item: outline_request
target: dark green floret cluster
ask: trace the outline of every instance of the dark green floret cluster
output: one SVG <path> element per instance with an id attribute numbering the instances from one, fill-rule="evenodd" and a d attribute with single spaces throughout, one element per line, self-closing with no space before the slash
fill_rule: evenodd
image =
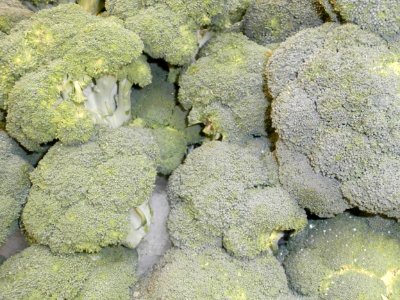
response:
<path id="1" fill-rule="evenodd" d="M 0 0 L 0 300 L 400 300 L 400 2 L 394 0 Z"/>

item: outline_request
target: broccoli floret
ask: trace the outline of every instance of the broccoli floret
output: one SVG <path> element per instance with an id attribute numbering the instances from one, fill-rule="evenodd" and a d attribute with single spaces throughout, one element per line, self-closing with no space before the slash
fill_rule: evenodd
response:
<path id="1" fill-rule="evenodd" d="M 25 29 L 11 34 L 4 44 L 3 51 L 10 50 L 6 57 L 2 58 L 5 83 L 0 89 L 3 93 L 8 111 L 6 128 L 10 134 L 29 150 L 36 150 L 43 143 L 58 139 L 66 143 L 73 143 L 88 140 L 92 134 L 95 124 L 100 124 L 117 127 L 130 120 L 130 93 L 133 82 L 142 86 L 151 82 L 150 70 L 144 57 L 140 56 L 143 46 L 138 36 L 109 19 L 100 18 L 89 15 L 76 5 L 61 5 L 53 9 L 42 11 L 25 24 Z M 20 76 L 29 71 L 15 84 L 14 83 Z M 63 24 L 65 18 L 73 19 Z M 42 65 L 49 61 L 49 65 Z"/>
<path id="2" fill-rule="evenodd" d="M 347 214 L 342 214 L 332 219 L 311 221 L 306 229 L 290 240 L 288 244 L 289 254 L 284 263 L 290 284 L 295 290 L 302 294 L 318 296 L 323 299 L 398 299 L 400 290 L 398 290 L 400 279 L 400 263 L 398 257 L 400 250 L 400 233 L 398 224 L 394 221 L 377 217 L 358 217 Z"/>
<path id="3" fill-rule="evenodd" d="M 341 26 L 328 24 L 316 29 L 308 29 L 287 40 L 273 54 L 269 61 L 267 68 L 271 93 L 275 98 L 272 105 L 272 120 L 281 141 L 290 152 L 281 154 L 277 148 L 277 155 L 281 160 L 281 165 L 286 165 L 281 176 L 299 200 L 312 193 L 314 200 L 307 203 L 301 199 L 302 205 L 321 216 L 328 216 L 345 210 L 347 205 L 339 197 L 338 186 L 349 205 L 371 213 L 385 214 L 390 217 L 400 218 L 399 202 L 400 184 L 400 177 L 396 175 L 400 172 L 399 155 L 400 137 L 399 124 L 397 116 L 400 99 L 398 91 L 400 49 L 395 47 L 389 48 L 386 42 L 374 34 L 360 29 L 358 26 L 350 24 Z M 292 170 L 298 168 L 298 162 L 288 157 L 298 154 L 303 158 L 302 163 L 308 165 L 300 174 L 308 174 L 307 182 L 318 176 L 319 182 L 298 188 L 298 182 L 305 179 L 295 179 Z"/>
<path id="4" fill-rule="evenodd" d="M 185 16 L 181 16 L 173 12 L 166 5 L 155 5 L 139 11 L 136 15 L 127 19 L 125 23 L 126 28 L 138 34 L 143 41 L 145 46 L 144 51 L 154 58 L 164 58 L 168 63 L 179 65 L 187 63 L 193 60 L 199 46 L 198 44 L 197 29 L 194 23 L 188 21 Z"/>
<path id="5" fill-rule="evenodd" d="M 281 299 L 278 297 L 290 294 L 286 278 L 282 267 L 274 257 L 270 256 L 259 257 L 253 260 L 241 260 L 233 258 L 221 249 L 206 249 L 200 253 L 195 251 L 175 249 L 168 252 L 159 266 L 141 285 L 134 293 L 134 299 L 148 300 L 153 299 L 171 299 L 182 300 L 191 299 L 195 300 L 212 299 Z"/>
<path id="6" fill-rule="evenodd" d="M 244 17 L 243 23 L 244 33 L 252 40 L 262 45 L 281 42 L 290 36 L 301 30 L 306 28 L 320 26 L 323 22 L 321 16 L 313 0 L 280 0 L 276 1 L 264 0 L 258 0 L 252 2 Z"/>
<path id="7" fill-rule="evenodd" d="M 0 268 L 0 298 L 5 300 L 18 299 L 124 299 L 130 299 L 130 288 L 137 280 L 135 273 L 137 258 L 136 251 L 121 247 L 105 249 L 96 254 L 53 254 L 46 246 L 34 245 L 8 259 Z"/>
<path id="8" fill-rule="evenodd" d="M 22 207 L 26 200 L 30 187 L 29 174 L 33 169 L 26 159 L 26 154 L 23 149 L 2 130 L 0 130 L 0 198 L 0 247 L 6 240 L 6 238 L 18 228 L 17 220 L 18 220 Z"/>
<path id="9" fill-rule="evenodd" d="M 182 75 L 179 82 L 180 88 L 178 98 L 185 110 L 191 109 L 188 118 L 190 124 L 196 124 L 201 123 L 205 125 L 203 132 L 213 139 L 240 142 L 244 141 L 255 135 L 265 135 L 265 113 L 268 103 L 264 95 L 263 69 L 267 56 L 268 49 L 250 41 L 243 34 L 229 33 L 219 35 L 203 48 L 200 59 L 190 66 Z"/>
<path id="10" fill-rule="evenodd" d="M 344 211 L 350 207 L 346 200 L 344 199 L 340 188 L 340 184 L 336 179 L 332 178 L 326 177 L 314 171 L 311 166 L 307 157 L 300 153 L 292 150 L 281 141 L 276 142 L 276 154 L 279 166 L 279 175 L 280 181 L 285 188 L 293 197 L 297 199 L 301 207 L 309 208 L 311 212 L 321 217 L 331 217 Z"/>
<path id="11" fill-rule="evenodd" d="M 125 127 L 115 129 L 101 129 L 94 139 L 83 145 L 73 146 L 65 145 L 59 142 L 49 150 L 31 175 L 32 187 L 22 217 L 24 227 L 29 237 L 38 243 L 48 245 L 53 251 L 62 253 L 77 252 L 96 252 L 105 246 L 113 244 L 123 244 L 132 248 L 136 247 L 147 232 L 151 216 L 150 208 L 148 202 L 154 185 L 158 160 L 158 149 L 153 136 L 145 129 Z"/>
<path id="12" fill-rule="evenodd" d="M 193 126 L 187 127 L 186 122 L 187 112 L 183 111 L 176 103 L 176 89 L 173 83 L 168 82 L 168 72 L 155 64 L 151 64 L 153 79 L 150 85 L 142 89 L 135 89 L 132 93 L 132 114 L 133 120 L 132 125 L 145 127 L 151 129 L 159 146 L 161 159 L 158 170 L 161 174 L 168 175 L 181 163 L 187 149 L 187 145 L 196 143 L 201 141 L 199 126 Z"/>
<path id="13" fill-rule="evenodd" d="M 152 130 L 152 132 L 160 149 L 160 164 L 158 168 L 158 172 L 165 175 L 168 175 L 180 165 L 186 152 L 187 146 L 187 141 L 183 133 L 173 128 L 167 127 L 163 128 L 157 128 Z"/>
<path id="14" fill-rule="evenodd" d="M 5 32 L 3 33 L 9 34 L 11 29 L 19 22 L 24 19 L 28 18 L 34 13 L 25 7 L 17 0 L 0 0 L 0 32 Z"/>
<path id="15" fill-rule="evenodd" d="M 398 17 L 400 10 L 400 4 L 398 1 L 388 0 L 370 0 L 366 1 L 362 0 L 318 0 L 325 9 L 327 13 L 333 21 L 343 21 L 357 24 L 363 29 L 368 30 L 377 34 L 387 40 L 398 40 L 400 36 L 400 22 Z"/>
<path id="16" fill-rule="evenodd" d="M 156 64 L 151 63 L 152 80 L 151 84 L 141 89 L 134 89 L 132 93 L 132 116 L 133 120 L 140 119 L 140 122 L 144 124 L 144 126 L 152 128 L 171 127 L 182 130 L 186 127 L 185 118 L 186 118 L 185 114 L 182 110 L 176 103 L 176 90 L 175 85 L 167 81 L 168 73 Z"/>
<path id="17" fill-rule="evenodd" d="M 200 249 L 205 246 L 214 245 L 219 246 L 223 245 L 229 252 L 237 256 L 248 257 L 254 257 L 265 251 L 276 250 L 278 241 L 283 235 L 285 231 L 300 231 L 306 223 L 306 214 L 279 184 L 276 164 L 270 152 L 262 153 L 252 147 L 245 148 L 225 142 L 214 141 L 204 144 L 190 153 L 183 165 L 179 166 L 170 177 L 168 189 L 169 198 L 172 208 L 168 225 L 172 241 L 178 247 Z"/>

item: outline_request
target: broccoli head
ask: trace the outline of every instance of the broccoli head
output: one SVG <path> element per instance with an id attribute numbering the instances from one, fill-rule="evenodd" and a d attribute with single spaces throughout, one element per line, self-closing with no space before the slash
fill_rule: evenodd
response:
<path id="1" fill-rule="evenodd" d="M 131 119 L 130 94 L 132 84 L 147 85 L 151 80 L 150 69 L 144 57 L 140 55 L 144 45 L 137 35 L 125 29 L 120 25 L 109 19 L 92 16 L 83 11 L 78 5 L 59 5 L 52 9 L 41 11 L 33 18 L 24 24 L 24 28 L 9 35 L 0 51 L 9 51 L 2 60 L 2 67 L 5 80 L 0 87 L 8 111 L 6 128 L 10 134 L 29 150 L 37 150 L 41 144 L 57 139 L 67 143 L 85 142 L 91 137 L 96 123 L 115 128 Z"/>
<path id="2" fill-rule="evenodd" d="M 30 188 L 29 173 L 33 169 L 26 159 L 26 152 L 2 130 L 0 130 L 0 198 L 0 246 L 5 242 L 7 237 L 16 229 L 18 228 L 18 220 L 22 207 L 26 200 Z"/>
<path id="3" fill-rule="evenodd" d="M 28 18 L 34 13 L 25 7 L 17 0 L 0 0 L 0 32 L 5 32 L 3 33 L 9 34 L 11 29 L 19 22 L 24 19 Z"/>
<path id="4" fill-rule="evenodd" d="M 215 248 L 206 249 L 200 253 L 192 250 L 175 249 L 170 250 L 164 257 L 157 269 L 146 279 L 134 293 L 134 299 L 146 300 L 161 299 L 171 299 L 182 300 L 191 299 L 195 300 L 212 299 L 279 299 L 280 296 L 289 295 L 289 290 L 283 268 L 273 256 L 264 256 L 251 260 L 240 260 L 232 257 L 221 249 Z"/>
<path id="5" fill-rule="evenodd" d="M 203 132 L 213 139 L 240 142 L 247 140 L 254 135 L 259 136 L 265 134 L 265 113 L 268 103 L 264 95 L 263 69 L 267 56 L 268 49 L 248 40 L 244 35 L 235 33 L 227 33 L 218 36 L 210 41 L 201 52 L 201 57 L 184 72 L 180 78 L 179 84 L 180 88 L 178 98 L 185 110 L 191 109 L 188 118 L 190 124 L 196 124 L 200 123 L 205 125 Z"/>
<path id="6" fill-rule="evenodd" d="M 300 294 L 319 296 L 319 299 L 363 299 L 367 300 L 384 299 L 400 299 L 400 263 L 399 259 L 400 247 L 400 234 L 399 225 L 395 221 L 378 217 L 358 217 L 347 214 L 342 214 L 332 219 L 311 221 L 306 229 L 290 240 L 288 244 L 289 253 L 284 262 L 290 285 Z"/>
<path id="7" fill-rule="evenodd" d="M 363 29 L 368 30 L 377 34 L 387 40 L 398 40 L 400 37 L 400 22 L 398 16 L 400 12 L 400 5 L 399 1 L 387 0 L 319 0 L 326 12 L 330 17 L 332 21 L 341 21 L 358 24 Z"/>
<path id="8" fill-rule="evenodd" d="M 184 163 L 175 170 L 169 180 L 168 193 L 172 209 L 170 214 L 168 226 L 173 243 L 178 247 L 200 249 L 205 246 L 210 245 L 223 246 L 232 254 L 243 257 L 254 257 L 263 252 L 276 250 L 278 240 L 282 237 L 285 231 L 300 231 L 306 223 L 306 214 L 279 184 L 276 164 L 270 152 L 262 152 L 256 147 L 243 147 L 225 142 L 214 141 L 206 143 L 189 154 Z"/>
<path id="9" fill-rule="evenodd" d="M 156 174 L 156 166 L 158 158 L 158 148 L 151 133 L 145 129 L 125 127 L 112 130 L 101 128 L 94 139 L 85 144 L 74 146 L 65 145 L 59 142 L 49 150 L 31 175 L 32 187 L 22 217 L 24 228 L 30 238 L 41 244 L 49 245 L 52 251 L 63 253 L 78 252 L 96 252 L 105 246 L 115 244 L 123 244 L 132 248 L 136 247 L 147 232 L 151 217 L 150 208 L 148 202 L 152 192 Z"/>
<path id="10" fill-rule="evenodd" d="M 0 298 L 5 300 L 20 299 L 86 299 L 90 300 L 99 299 L 130 299 L 130 287 L 135 284 L 136 280 L 135 270 L 137 262 L 137 256 L 136 251 L 121 247 L 107 248 L 96 254 L 54 254 L 46 246 L 34 245 L 8 259 L 0 268 Z"/>
<path id="11" fill-rule="evenodd" d="M 235 16 L 245 9 L 248 0 L 236 0 L 226 1 L 214 0 L 208 1 L 196 0 L 192 1 L 178 0 L 147 0 L 143 1 L 111 0 L 106 2 L 106 10 L 109 15 L 113 15 L 125 20 L 125 27 L 139 35 L 145 44 L 145 52 L 154 58 L 161 58 L 174 65 L 182 65 L 190 63 L 195 57 L 198 51 L 210 36 L 209 32 L 213 29 L 229 27 L 235 20 Z"/>
<path id="12" fill-rule="evenodd" d="M 132 114 L 133 120 L 132 125 L 145 127 L 151 129 L 159 146 L 160 150 L 161 161 L 157 171 L 168 176 L 182 161 L 187 149 L 187 145 L 201 141 L 199 126 L 193 126 L 187 127 L 186 122 L 187 113 L 176 103 L 176 89 L 173 83 L 168 82 L 168 72 L 155 64 L 151 64 L 152 74 L 153 79 L 151 84 L 142 89 L 134 89 L 132 93 Z"/>
<path id="13" fill-rule="evenodd" d="M 288 37 L 305 28 L 320 26 L 323 22 L 318 10 L 313 0 L 280 0 L 276 1 L 264 0 L 258 0 L 252 2 L 245 15 L 243 23 L 244 33 L 252 40 L 262 45 L 267 45 L 273 43 L 283 42 Z"/>
<path id="14" fill-rule="evenodd" d="M 321 216 L 330 216 L 343 211 L 350 206 L 372 213 L 384 214 L 390 217 L 400 218 L 400 179 L 397 175 L 400 171 L 400 123 L 398 118 L 400 103 L 399 89 L 400 79 L 399 65 L 400 47 L 388 47 L 387 43 L 375 34 L 361 30 L 358 26 L 350 24 L 342 26 L 327 24 L 315 29 L 308 29 L 288 39 L 273 53 L 267 68 L 271 93 L 275 98 L 272 105 L 272 120 L 280 139 L 281 145 L 277 147 L 277 155 L 282 166 L 281 180 L 304 207 Z M 295 157 L 299 157 L 305 167 L 300 168 Z"/>

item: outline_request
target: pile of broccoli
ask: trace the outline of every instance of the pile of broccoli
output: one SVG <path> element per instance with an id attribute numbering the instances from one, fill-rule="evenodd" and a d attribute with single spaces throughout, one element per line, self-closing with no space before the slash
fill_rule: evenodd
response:
<path id="1" fill-rule="evenodd" d="M 0 300 L 22 299 L 223 300 L 400 300 L 400 11 L 400 3 L 391 0 L 66 0 L 0 0 Z M 21 233 L 28 243 L 10 256 L 6 250 Z M 160 182 L 166 182 L 164 205 L 154 195 L 160 193 Z M 155 255 L 146 259 L 146 251 Z"/>

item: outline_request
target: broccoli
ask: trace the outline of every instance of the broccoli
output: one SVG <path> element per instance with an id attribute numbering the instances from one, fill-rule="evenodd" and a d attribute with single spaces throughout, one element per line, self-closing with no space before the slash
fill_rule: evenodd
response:
<path id="1" fill-rule="evenodd" d="M 332 217 L 350 208 L 349 204 L 343 197 L 340 187 L 340 183 L 336 179 L 327 177 L 313 171 L 308 159 L 305 155 L 298 152 L 292 151 L 283 142 L 279 141 L 276 144 L 276 149 L 275 153 L 279 162 L 279 177 L 282 184 L 298 201 L 301 207 L 312 208 L 313 213 L 321 217 Z"/>
<path id="2" fill-rule="evenodd" d="M 37 150 L 41 144 L 57 139 L 67 143 L 85 142 L 91 137 L 95 124 L 104 124 L 114 128 L 130 120 L 130 92 L 133 83 L 143 86 L 151 82 L 150 69 L 144 57 L 140 56 L 143 46 L 138 36 L 109 19 L 95 17 L 87 14 L 78 5 L 60 5 L 55 8 L 41 11 L 33 18 L 25 23 L 22 29 L 9 35 L 0 51 L 6 54 L 0 59 L 4 82 L 0 85 L 1 96 L 8 111 L 6 128 L 11 136 L 15 138 L 25 147 L 30 150 Z"/>
<path id="3" fill-rule="evenodd" d="M 106 1 L 106 9 L 109 15 L 113 15 L 125 20 L 125 27 L 137 33 L 143 39 L 145 46 L 145 52 L 154 58 L 162 58 L 172 65 L 182 65 L 190 63 L 195 57 L 198 51 L 210 36 L 211 27 L 230 27 L 231 18 L 234 22 L 234 15 L 246 7 L 247 0 L 241 0 L 221 1 L 217 0 L 207 1 L 194 0 L 196 1 L 173 0 L 161 1 L 157 0 L 139 1 L 116 0 L 112 1 Z"/>
<path id="4" fill-rule="evenodd" d="M 97 252 L 104 246 L 121 243 L 132 248 L 136 247 L 148 230 L 151 214 L 148 202 L 154 185 L 158 160 L 158 149 L 153 136 L 148 130 L 139 128 L 122 127 L 113 130 L 101 128 L 94 139 L 85 144 L 74 146 L 65 145 L 59 142 L 49 150 L 31 175 L 32 186 L 22 217 L 24 228 L 31 239 L 41 244 L 49 245 L 52 251 L 61 253 L 82 252 Z"/>
<path id="5" fill-rule="evenodd" d="M 9 34 L 11 29 L 19 22 L 24 19 L 29 18 L 33 13 L 25 7 L 17 0 L 0 0 L 0 32 L 5 32 L 3 33 Z"/>
<path id="6" fill-rule="evenodd" d="M 392 220 L 375 217 L 358 217 L 347 214 L 342 214 L 332 219 L 311 221 L 306 229 L 288 241 L 289 254 L 286 258 L 284 264 L 290 285 L 301 294 L 318 296 L 323 299 L 400 299 L 400 263 L 399 259 L 400 247 L 400 232 L 398 224 Z"/>
<path id="7" fill-rule="evenodd" d="M 8 259 L 0 268 L 0 298 L 5 300 L 18 299 L 122 299 L 130 300 L 130 288 L 137 280 L 135 273 L 137 261 L 137 255 L 135 250 L 130 250 L 122 247 L 112 248 L 107 248 L 96 254 L 54 254 L 46 246 L 34 245 Z"/>
<path id="8" fill-rule="evenodd" d="M 205 125 L 203 132 L 212 139 L 221 139 L 225 141 L 243 142 L 254 136 L 265 135 L 265 112 L 269 104 L 264 95 L 263 69 L 267 57 L 268 49 L 248 40 L 244 35 L 235 33 L 222 34 L 211 40 L 201 52 L 201 57 L 184 72 L 180 78 L 179 83 L 180 88 L 178 96 L 179 101 L 186 110 L 191 109 L 188 118 L 190 124 L 196 124 L 201 123 Z"/>
<path id="9" fill-rule="evenodd" d="M 354 23 L 358 25 L 363 29 L 373 32 L 390 41 L 399 39 L 400 35 L 400 21 L 398 16 L 400 11 L 400 5 L 399 1 L 387 0 L 319 0 L 320 4 L 324 7 L 326 12 L 330 17 L 332 21 L 341 21 Z"/>
<path id="10" fill-rule="evenodd" d="M 18 220 L 22 206 L 25 202 L 30 187 L 29 174 L 33 169 L 26 159 L 27 157 L 23 149 L 16 143 L 2 130 L 0 130 L 0 198 L 0 247 L 5 243 L 7 237 L 18 228 Z"/>
<path id="11" fill-rule="evenodd" d="M 165 175 L 169 174 L 181 163 L 186 151 L 188 144 L 193 144 L 201 141 L 200 132 L 200 127 L 196 126 L 186 127 L 186 120 L 187 112 L 183 111 L 176 103 L 176 90 L 174 84 L 167 81 L 168 73 L 155 64 L 151 64 L 153 78 L 152 84 L 142 89 L 134 89 L 132 93 L 132 109 L 133 125 L 150 128 L 155 137 L 160 149 L 161 162 L 158 169 L 159 172 Z"/>
<path id="12" fill-rule="evenodd" d="M 278 183 L 277 167 L 271 153 L 267 152 L 262 153 L 257 147 L 243 147 L 225 142 L 213 141 L 204 144 L 190 153 L 183 164 L 174 171 L 169 180 L 168 191 L 169 200 L 172 208 L 169 219 L 168 226 L 172 241 L 177 247 L 198 249 L 211 245 L 219 246 L 223 245 L 230 253 L 242 257 L 254 257 L 262 252 L 276 250 L 278 241 L 286 231 L 300 231 L 307 222 L 305 213 L 289 195 Z"/>
<path id="13" fill-rule="evenodd" d="M 291 294 L 287 285 L 287 280 L 282 267 L 273 256 L 264 256 L 251 260 L 241 260 L 233 258 L 221 249 L 212 248 L 199 252 L 189 250 L 174 249 L 170 250 L 164 257 L 158 267 L 149 278 L 141 283 L 139 288 L 134 291 L 134 299 L 146 300 L 161 299 L 173 299 L 178 300 L 195 299 L 233 299 L 237 300 L 244 299 L 280 299 L 279 297 Z"/>
<path id="14" fill-rule="evenodd" d="M 400 179 L 399 147 L 400 136 L 398 114 L 400 99 L 398 92 L 400 48 L 388 47 L 387 43 L 375 34 L 361 30 L 358 26 L 350 24 L 340 26 L 331 24 L 326 24 L 319 28 L 306 30 L 287 40 L 272 54 L 267 67 L 268 85 L 275 98 L 272 104 L 272 120 L 280 139 L 281 146 L 277 147 L 277 156 L 282 166 L 281 181 L 302 205 L 319 216 L 332 216 L 352 206 L 367 212 L 382 214 L 400 219 L 399 203 Z M 305 167 L 295 176 L 295 170 L 299 168 L 298 162 L 292 157 L 299 157 Z"/>
<path id="15" fill-rule="evenodd" d="M 259 44 L 265 45 L 282 42 L 288 37 L 305 28 L 320 26 L 323 22 L 320 13 L 313 0 L 280 0 L 276 1 L 264 0 L 257 0 L 252 2 L 245 15 L 243 21 L 243 27 L 245 35 Z"/>

